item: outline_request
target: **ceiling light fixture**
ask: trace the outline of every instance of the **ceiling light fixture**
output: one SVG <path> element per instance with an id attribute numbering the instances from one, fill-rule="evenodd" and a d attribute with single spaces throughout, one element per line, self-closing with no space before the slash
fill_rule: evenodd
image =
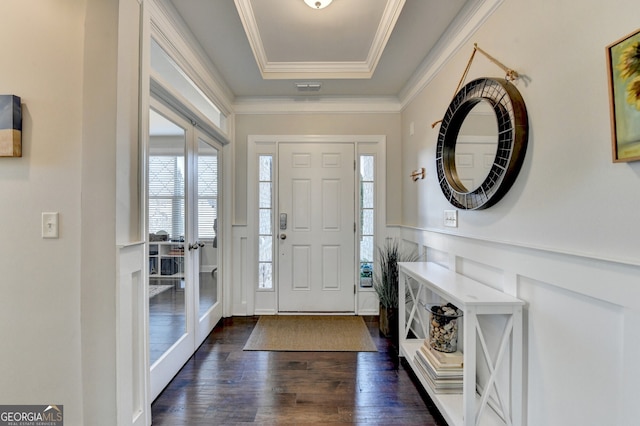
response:
<path id="1" fill-rule="evenodd" d="M 330 4 L 331 4 L 332 0 L 304 0 L 305 3 L 310 7 L 314 9 L 320 9 L 324 8 Z"/>

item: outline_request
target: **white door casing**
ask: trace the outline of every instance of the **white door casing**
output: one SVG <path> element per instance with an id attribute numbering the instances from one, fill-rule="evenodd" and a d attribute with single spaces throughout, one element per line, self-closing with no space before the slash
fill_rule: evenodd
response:
<path id="1" fill-rule="evenodd" d="M 279 183 L 277 251 L 278 255 L 278 311 L 283 312 L 354 312 L 356 276 L 355 248 L 355 149 L 353 143 L 280 143 L 278 150 L 278 179 Z M 282 215 L 286 215 L 286 230 L 284 225 Z"/>

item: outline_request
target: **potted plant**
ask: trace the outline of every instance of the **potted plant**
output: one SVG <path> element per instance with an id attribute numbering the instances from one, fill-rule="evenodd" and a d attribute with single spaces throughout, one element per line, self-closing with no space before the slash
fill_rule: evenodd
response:
<path id="1" fill-rule="evenodd" d="M 398 305 L 399 297 L 398 293 L 399 281 L 398 262 L 412 262 L 417 261 L 421 258 L 414 249 L 409 249 L 402 247 L 400 242 L 396 239 L 386 239 L 384 245 L 378 247 L 378 258 L 377 267 L 374 272 L 373 277 L 373 287 L 377 294 L 379 299 L 380 307 L 379 328 L 381 333 L 385 336 L 391 338 L 393 344 L 397 346 L 398 340 Z"/>

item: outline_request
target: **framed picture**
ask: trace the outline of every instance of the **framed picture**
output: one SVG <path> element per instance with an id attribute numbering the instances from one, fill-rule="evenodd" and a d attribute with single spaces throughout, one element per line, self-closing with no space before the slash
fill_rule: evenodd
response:
<path id="1" fill-rule="evenodd" d="M 640 161 L 640 29 L 611 44 L 606 48 L 609 78 L 610 108 L 612 135 L 612 154 L 614 162 Z"/>

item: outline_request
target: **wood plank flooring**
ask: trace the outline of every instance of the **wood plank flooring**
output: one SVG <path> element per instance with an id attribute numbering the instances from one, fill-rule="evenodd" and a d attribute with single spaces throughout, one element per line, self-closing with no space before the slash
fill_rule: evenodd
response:
<path id="1" fill-rule="evenodd" d="M 195 425 L 350 425 L 354 424 L 446 426 L 429 397 L 418 390 L 415 380 L 403 365 L 398 365 L 397 353 L 387 339 L 379 336 L 377 317 L 367 317 L 366 322 L 379 352 L 266 352 L 242 351 L 243 347 L 259 317 L 234 317 L 221 320 L 203 344 L 152 405 L 152 425 Z"/>
<path id="2" fill-rule="evenodd" d="M 184 278 L 150 278 L 150 285 L 172 285 L 172 288 L 150 298 L 149 303 L 149 335 L 150 361 L 151 365 L 161 357 L 185 332 L 186 319 L 184 293 Z M 199 317 L 205 314 L 209 308 L 217 302 L 217 274 L 200 272 L 199 281 Z"/>

